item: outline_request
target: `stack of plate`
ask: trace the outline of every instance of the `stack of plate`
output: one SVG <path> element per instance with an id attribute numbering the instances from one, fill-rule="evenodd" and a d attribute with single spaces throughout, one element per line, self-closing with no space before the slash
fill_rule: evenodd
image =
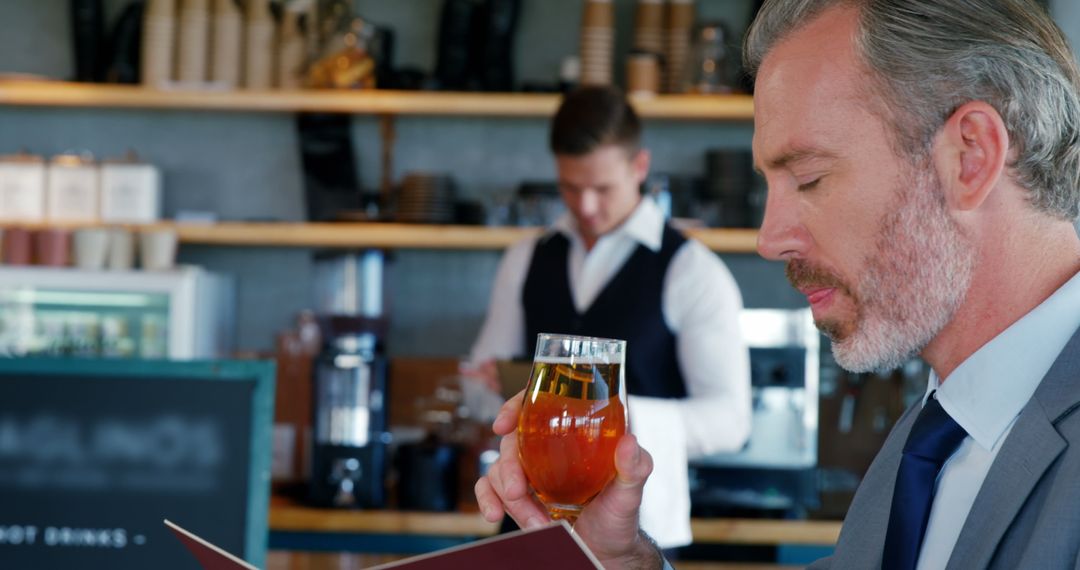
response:
<path id="1" fill-rule="evenodd" d="M 400 186 L 397 201 L 396 218 L 398 222 L 415 223 L 432 223 L 437 224 L 454 223 L 455 192 L 453 182 L 448 176 L 422 173 L 413 173 L 405 176 Z"/>

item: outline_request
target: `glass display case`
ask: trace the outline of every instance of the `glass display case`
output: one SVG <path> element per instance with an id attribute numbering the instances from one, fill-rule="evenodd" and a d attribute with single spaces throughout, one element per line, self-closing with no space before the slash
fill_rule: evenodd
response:
<path id="1" fill-rule="evenodd" d="M 0 356 L 64 356 L 155 359 L 161 358 L 178 359 L 213 358 L 227 355 L 233 344 L 234 305 L 232 279 L 194 267 L 183 267 L 168 271 L 92 271 L 64 268 L 24 267 L 0 267 Z"/>

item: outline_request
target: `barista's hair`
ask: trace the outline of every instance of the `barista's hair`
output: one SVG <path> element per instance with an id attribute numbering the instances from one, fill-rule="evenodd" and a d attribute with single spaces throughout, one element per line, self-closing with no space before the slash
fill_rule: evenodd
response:
<path id="1" fill-rule="evenodd" d="M 641 129 L 640 120 L 621 90 L 613 87 L 583 87 L 570 92 L 565 96 L 552 121 L 549 141 L 551 151 L 557 155 L 583 156 L 603 146 L 614 145 L 622 147 L 630 155 L 636 154 L 640 147 Z"/>
<path id="2" fill-rule="evenodd" d="M 964 103 L 978 100 L 992 105 L 1002 116 L 1016 156 L 1009 164 L 1017 182 L 1029 190 L 1029 201 L 1036 210 L 1067 220 L 1075 220 L 1080 212 L 1080 76 L 1068 42 L 1043 8 L 1032 0 L 766 0 L 747 35 L 744 48 L 745 66 L 754 77 L 771 48 L 830 7 L 848 5 L 859 10 L 859 26 L 854 39 L 856 53 L 874 81 L 868 87 L 872 108 L 893 128 L 896 148 L 912 158 L 926 157 L 936 133 L 952 113 Z"/>

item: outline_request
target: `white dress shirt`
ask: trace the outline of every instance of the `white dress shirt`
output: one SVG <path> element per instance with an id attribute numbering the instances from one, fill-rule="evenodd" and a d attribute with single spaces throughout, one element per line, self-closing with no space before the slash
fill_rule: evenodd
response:
<path id="1" fill-rule="evenodd" d="M 748 352 L 737 320 L 743 303 L 736 282 L 717 256 L 700 243 L 689 239 L 674 255 L 665 275 L 661 301 L 664 320 L 676 337 L 676 353 L 689 397 L 679 400 L 630 396 L 629 401 L 631 430 L 654 459 L 654 472 L 645 488 L 641 519 L 642 528 L 664 549 L 691 543 L 687 459 L 715 452 L 737 450 L 749 435 L 751 417 Z M 660 249 L 665 218 L 653 201 L 645 198 L 620 227 L 602 236 L 587 252 L 570 215 L 564 215 L 547 231 L 562 233 L 569 238 L 568 272 L 573 303 L 579 312 L 585 311 L 641 243 L 655 252 Z M 470 355 L 474 362 L 529 356 L 520 353 L 525 345 L 522 291 L 538 236 L 515 244 L 505 253 L 498 270 L 485 323 Z"/>
<path id="2" fill-rule="evenodd" d="M 937 489 L 917 566 L 918 570 L 945 569 L 965 521 L 990 467 L 1022 409 L 1028 402 L 1053 363 L 1080 325 L 1080 274 L 1077 274 L 1037 307 L 979 349 L 952 372 L 944 383 L 931 371 L 925 398 L 934 390 L 943 408 L 969 434 L 944 466 L 937 479 Z"/>

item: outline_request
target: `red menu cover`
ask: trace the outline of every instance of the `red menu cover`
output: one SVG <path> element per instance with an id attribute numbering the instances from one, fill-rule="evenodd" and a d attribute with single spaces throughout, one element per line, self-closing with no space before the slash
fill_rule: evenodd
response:
<path id="1" fill-rule="evenodd" d="M 513 568 L 517 570 L 602 570 L 600 563 L 565 521 L 558 521 L 538 529 L 518 531 L 485 539 L 468 544 L 375 567 L 377 569 L 428 570 L 455 568 Z M 166 524 L 195 556 L 204 570 L 258 570 L 254 567 L 166 519 Z"/>
<path id="2" fill-rule="evenodd" d="M 258 570 L 257 568 L 236 557 L 166 519 L 163 523 L 178 537 L 195 557 L 204 570 Z"/>
<path id="3" fill-rule="evenodd" d="M 557 521 L 538 529 L 516 531 L 445 550 L 375 567 L 380 570 L 386 569 L 405 570 L 444 570 L 448 568 L 513 568 L 517 570 L 602 570 L 601 564 L 565 521 Z"/>

